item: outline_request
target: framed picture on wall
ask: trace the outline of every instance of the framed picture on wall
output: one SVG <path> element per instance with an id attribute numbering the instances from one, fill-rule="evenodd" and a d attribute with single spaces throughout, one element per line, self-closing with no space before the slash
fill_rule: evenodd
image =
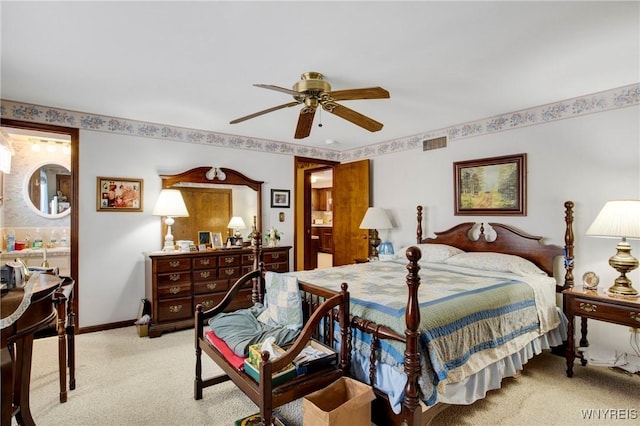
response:
<path id="1" fill-rule="evenodd" d="M 143 179 L 110 177 L 97 177 L 97 193 L 96 198 L 97 204 L 96 211 L 102 211 L 133 212 L 139 212 L 143 211 Z"/>
<path id="2" fill-rule="evenodd" d="M 271 208 L 290 208 L 290 190 L 271 189 Z"/>
<path id="3" fill-rule="evenodd" d="M 454 171 L 455 203 L 455 215 L 526 215 L 526 154 L 512 155 L 457 162 L 453 164 Z"/>

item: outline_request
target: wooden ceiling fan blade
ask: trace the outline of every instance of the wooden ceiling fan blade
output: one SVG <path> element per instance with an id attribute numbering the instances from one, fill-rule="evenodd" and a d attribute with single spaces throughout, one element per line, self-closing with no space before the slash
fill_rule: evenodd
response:
<path id="1" fill-rule="evenodd" d="M 273 90 L 281 92 L 292 95 L 293 96 L 304 96 L 304 94 L 300 92 L 291 89 L 285 88 L 279 86 L 264 84 L 254 84 L 254 86 L 271 90 Z"/>
<path id="2" fill-rule="evenodd" d="M 381 99 L 390 98 L 390 95 L 388 91 L 380 87 L 370 87 L 368 88 L 352 89 L 333 91 L 328 93 L 331 99 L 338 101 L 345 100 L 374 99 Z"/>
<path id="3" fill-rule="evenodd" d="M 383 128 L 383 124 L 351 109 L 333 102 L 327 102 L 322 104 L 323 108 L 327 111 L 353 123 L 369 131 L 374 132 L 381 130 Z"/>
<path id="4" fill-rule="evenodd" d="M 242 122 L 262 115 L 281 109 L 298 105 L 301 103 L 299 102 L 295 101 L 284 104 L 280 105 L 260 111 L 256 112 L 252 114 L 235 119 L 229 122 L 230 124 L 234 124 Z"/>
<path id="5" fill-rule="evenodd" d="M 315 114 L 316 108 L 310 107 L 304 107 L 300 112 L 294 138 L 297 139 L 302 139 L 308 137 L 310 133 L 312 127 Z"/>

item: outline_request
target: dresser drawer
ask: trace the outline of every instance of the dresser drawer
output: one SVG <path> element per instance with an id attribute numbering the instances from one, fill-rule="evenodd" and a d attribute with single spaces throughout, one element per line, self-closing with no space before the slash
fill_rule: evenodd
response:
<path id="1" fill-rule="evenodd" d="M 240 266 L 241 262 L 241 255 L 239 254 L 223 254 L 225 255 L 220 255 L 218 259 L 218 265 L 220 268 L 224 268 L 234 266 Z"/>
<path id="2" fill-rule="evenodd" d="M 194 294 L 202 294 L 218 292 L 226 292 L 229 287 L 229 280 L 223 279 L 218 279 L 216 280 L 207 281 L 199 282 L 194 282 Z"/>
<path id="3" fill-rule="evenodd" d="M 186 298 L 179 298 L 161 301 L 158 302 L 158 322 L 163 322 L 189 318 L 193 316 L 194 311 L 192 307 L 192 300 L 190 296 Z"/>
<path id="4" fill-rule="evenodd" d="M 158 286 L 158 298 L 163 299 L 181 297 L 191 296 L 192 287 L 190 282 L 178 282 L 170 285 Z"/>
<path id="5" fill-rule="evenodd" d="M 189 283 L 191 282 L 191 275 L 190 271 L 184 271 L 180 272 L 159 274 L 158 273 L 156 282 L 158 286 L 168 285 L 172 284 Z"/>
<path id="6" fill-rule="evenodd" d="M 218 278 L 218 271 L 215 269 L 208 269 L 206 270 L 194 270 L 193 273 L 193 280 L 194 282 L 205 281 L 210 281 L 210 280 Z"/>
<path id="7" fill-rule="evenodd" d="M 252 253 L 250 254 L 244 254 L 242 255 L 241 264 L 244 265 L 253 265 L 255 257 L 256 256 Z"/>
<path id="8" fill-rule="evenodd" d="M 575 297 L 570 299 L 571 310 L 576 314 L 584 317 L 626 325 L 632 327 L 640 327 L 640 310 L 638 307 L 630 306 L 613 305 L 606 302 L 593 300 L 586 298 Z"/>
<path id="9" fill-rule="evenodd" d="M 218 273 L 218 277 L 221 279 L 236 279 L 240 277 L 241 275 L 241 269 L 238 265 L 238 267 L 223 267 L 219 268 Z"/>
<path id="10" fill-rule="evenodd" d="M 208 256 L 204 257 L 198 257 L 193 259 L 193 269 L 208 269 L 217 267 L 217 257 L 215 256 Z"/>
<path id="11" fill-rule="evenodd" d="M 265 268 L 270 271 L 282 273 L 285 272 L 289 272 L 288 262 L 282 262 L 280 263 L 273 263 L 265 264 Z"/>
<path id="12" fill-rule="evenodd" d="M 251 297 L 251 289 L 242 289 L 231 302 L 225 311 L 233 311 L 238 309 L 250 307 L 252 306 Z M 217 305 L 224 298 L 224 293 L 220 294 L 196 296 L 194 300 L 194 307 L 198 304 L 202 304 L 205 311 Z"/>
<path id="13" fill-rule="evenodd" d="M 288 262 L 288 251 L 275 251 L 273 252 L 265 252 L 263 255 L 263 259 L 266 264 L 273 263 L 277 263 Z"/>
<path id="14" fill-rule="evenodd" d="M 186 258 L 170 258 L 164 259 L 159 257 L 156 261 L 156 269 L 158 273 L 177 271 L 189 271 L 191 267 L 191 263 L 190 259 Z"/>

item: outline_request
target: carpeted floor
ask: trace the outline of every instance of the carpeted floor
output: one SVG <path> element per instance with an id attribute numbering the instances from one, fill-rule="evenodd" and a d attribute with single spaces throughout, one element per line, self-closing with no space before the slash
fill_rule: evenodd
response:
<path id="1" fill-rule="evenodd" d="M 37 424 L 47 426 L 134 425 L 233 425 L 234 421 L 258 411 L 257 407 L 230 382 L 205 389 L 203 400 L 193 400 L 194 360 L 193 329 L 164 334 L 160 339 L 138 338 L 135 326 L 102 332 L 77 335 L 76 390 L 69 392 L 67 404 L 58 403 L 57 338 L 38 339 L 35 344 L 32 374 L 31 399 L 32 414 Z M 531 360 L 519 379 L 506 379 L 502 389 L 492 392 L 484 399 L 470 406 L 452 406 L 436 417 L 431 424 L 438 425 L 575 425 L 640 424 L 640 377 L 627 375 L 601 367 L 582 367 L 576 364 L 574 378 L 568 379 L 564 373 L 564 359 L 545 353 Z M 283 414 L 294 426 L 302 424 L 301 402 L 295 402 L 285 407 Z M 207 359 L 204 368 L 205 376 L 220 371 Z M 584 418 L 590 413 L 591 419 Z"/>

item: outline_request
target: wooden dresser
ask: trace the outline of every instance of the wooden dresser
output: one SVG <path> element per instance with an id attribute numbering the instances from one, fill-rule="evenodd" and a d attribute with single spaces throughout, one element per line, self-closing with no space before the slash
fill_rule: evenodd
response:
<path id="1" fill-rule="evenodd" d="M 207 310 L 220 302 L 228 289 L 239 277 L 253 269 L 254 255 L 252 249 L 248 247 L 240 249 L 224 249 L 206 252 L 174 253 L 155 252 L 145 253 L 145 296 L 151 306 L 151 323 L 149 327 L 149 337 L 157 337 L 166 331 L 172 331 L 193 326 L 195 306 L 201 303 Z M 277 272 L 288 272 L 290 246 L 281 247 L 262 247 L 265 269 Z M 240 291 L 240 298 L 231 304 L 227 310 L 232 310 L 251 306 L 251 287 Z"/>

